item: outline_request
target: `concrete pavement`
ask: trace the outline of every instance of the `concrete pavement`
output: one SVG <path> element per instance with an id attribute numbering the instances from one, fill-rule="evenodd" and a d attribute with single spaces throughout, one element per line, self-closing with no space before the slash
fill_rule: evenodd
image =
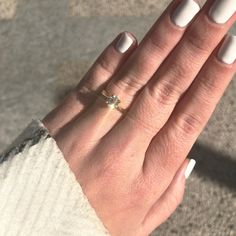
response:
<path id="1" fill-rule="evenodd" d="M 41 118 L 57 104 L 68 90 L 76 84 L 105 46 L 121 31 L 128 30 L 134 33 L 140 40 L 148 29 L 170 1 L 140 0 L 119 0 L 115 1 L 107 0 L 60 0 L 56 1 L 48 0 L 0 0 L 0 147 L 2 151 L 26 125 L 33 118 Z M 188 181 L 185 198 L 183 203 L 169 220 L 153 233 L 153 235 L 168 236 L 174 235 L 185 236 L 236 236 L 236 230 L 236 99 L 236 83 L 234 79 L 229 87 L 212 118 L 193 149 L 191 155 L 198 160 L 196 170 Z M 236 28 L 231 30 L 236 32 Z"/>

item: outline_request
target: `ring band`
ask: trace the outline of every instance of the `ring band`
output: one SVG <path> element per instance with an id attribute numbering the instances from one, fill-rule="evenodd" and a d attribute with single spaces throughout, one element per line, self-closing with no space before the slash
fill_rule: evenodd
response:
<path id="1" fill-rule="evenodd" d="M 122 113 L 126 112 L 125 111 L 125 109 L 124 109 L 118 105 L 122 102 L 121 101 L 117 95 L 109 95 L 107 91 L 105 90 L 104 89 L 101 93 L 102 97 L 105 101 L 108 106 L 112 109 L 116 109 Z"/>

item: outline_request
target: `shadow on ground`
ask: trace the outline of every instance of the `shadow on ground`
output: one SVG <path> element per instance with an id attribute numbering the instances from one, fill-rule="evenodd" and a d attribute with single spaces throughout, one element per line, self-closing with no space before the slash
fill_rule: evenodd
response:
<path id="1" fill-rule="evenodd" d="M 234 156 L 234 160 L 229 156 L 222 154 L 223 153 L 218 153 L 209 147 L 204 146 L 203 144 L 197 143 L 196 143 L 192 149 L 189 156 L 192 157 L 197 160 L 197 165 L 196 172 L 200 177 L 204 176 L 211 179 L 211 181 L 221 184 L 228 187 L 229 188 L 234 191 L 236 191 L 236 163 L 235 158 Z"/>
<path id="2" fill-rule="evenodd" d="M 57 104 L 58 104 L 67 92 L 76 85 L 90 66 L 92 62 L 116 35 L 125 30 L 131 31 L 140 41 L 145 33 L 161 13 L 170 0 L 157 1 L 153 0 L 119 0 L 115 1 L 99 0 L 61 0 L 57 1 L 19 0 L 0 0 L 0 123 L 0 150 L 12 142 L 12 140 L 25 126 L 33 118 L 42 118 Z M 230 85 L 213 116 L 192 150 L 190 155 L 197 159 L 197 167 L 187 182 L 185 201 L 170 220 L 157 230 L 156 235 L 161 236 L 236 236 L 236 230 L 236 212 L 236 144 L 235 130 L 236 126 L 236 79 Z M 230 31 L 236 32 L 236 24 Z"/>

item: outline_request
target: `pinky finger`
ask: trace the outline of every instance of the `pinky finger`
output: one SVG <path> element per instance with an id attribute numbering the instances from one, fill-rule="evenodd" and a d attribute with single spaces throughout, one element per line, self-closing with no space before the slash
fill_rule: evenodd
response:
<path id="1" fill-rule="evenodd" d="M 180 167 L 172 181 L 169 186 L 160 198 L 156 201 L 147 214 L 144 221 L 143 222 L 143 227 L 144 235 L 148 235 L 157 227 L 166 221 L 170 216 L 176 209 L 182 201 L 184 195 L 185 185 L 186 180 L 190 175 L 196 163 L 196 161 L 192 159 L 191 160 L 187 159 L 186 159 L 183 163 L 181 167 Z"/>

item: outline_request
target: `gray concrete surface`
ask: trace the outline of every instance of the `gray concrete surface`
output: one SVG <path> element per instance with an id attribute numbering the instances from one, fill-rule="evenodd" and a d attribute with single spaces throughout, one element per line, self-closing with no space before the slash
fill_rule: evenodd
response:
<path id="1" fill-rule="evenodd" d="M 134 33 L 140 40 L 154 21 L 161 13 L 169 1 L 141 0 L 119 0 L 115 1 L 107 0 L 39 0 L 0 0 L 0 150 L 3 150 L 26 125 L 33 118 L 41 118 L 57 104 L 68 90 L 76 84 L 102 50 L 120 31 L 128 30 Z M 198 161 L 196 170 L 188 182 L 184 202 L 169 220 L 153 233 L 153 235 L 168 236 L 174 235 L 185 236 L 236 236 L 236 101 L 236 83 L 234 79 L 229 87 L 212 118 L 202 134 L 199 138 L 191 153 Z"/>

